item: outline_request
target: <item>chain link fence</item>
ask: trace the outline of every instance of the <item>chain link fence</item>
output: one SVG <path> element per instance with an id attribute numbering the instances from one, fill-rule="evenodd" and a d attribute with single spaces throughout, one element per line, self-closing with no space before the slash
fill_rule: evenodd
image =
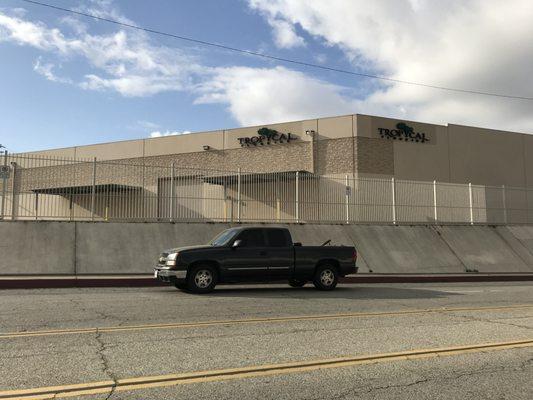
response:
<path id="1" fill-rule="evenodd" d="M 155 165 L 148 159 L 105 161 L 42 157 L 31 155 L 10 155 L 6 153 L 0 163 L 1 206 L 0 219 L 7 220 L 119 221 L 162 221 L 278 222 L 297 223 L 387 223 L 393 224 L 438 223 L 502 224 L 529 223 L 533 220 L 533 189 L 514 187 L 410 181 L 405 180 L 360 178 L 349 175 L 318 176 L 305 171 L 294 171 L 277 173 L 188 168 L 176 165 Z"/>

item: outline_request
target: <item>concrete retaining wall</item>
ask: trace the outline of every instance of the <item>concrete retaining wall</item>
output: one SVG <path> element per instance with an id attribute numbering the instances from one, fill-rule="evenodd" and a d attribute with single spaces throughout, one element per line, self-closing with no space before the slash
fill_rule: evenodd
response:
<path id="1" fill-rule="evenodd" d="M 295 241 L 316 246 L 331 238 L 332 244 L 355 245 L 359 253 L 358 263 L 361 272 L 400 274 L 462 273 L 476 270 L 481 273 L 533 273 L 533 226 L 420 226 L 350 225 L 282 225 L 290 229 Z M 149 273 L 161 249 L 207 242 L 222 230 L 228 228 L 230 224 L 188 223 L 131 223 L 41 222 L 0 222 L 0 275 L 31 274 L 62 274 L 66 275 L 140 273 Z"/>
<path id="2" fill-rule="evenodd" d="M 34 222 L 0 222 L 0 275 L 21 274 L 75 274 L 76 237 L 75 230 L 76 225 L 67 223 Z"/>

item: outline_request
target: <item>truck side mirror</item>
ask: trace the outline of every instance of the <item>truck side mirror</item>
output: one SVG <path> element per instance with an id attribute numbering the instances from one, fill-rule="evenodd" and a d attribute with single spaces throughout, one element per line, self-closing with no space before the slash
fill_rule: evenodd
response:
<path id="1" fill-rule="evenodd" d="M 239 239 L 238 239 L 234 241 L 232 245 L 232 248 L 236 248 L 244 246 L 243 245 L 243 241 Z"/>

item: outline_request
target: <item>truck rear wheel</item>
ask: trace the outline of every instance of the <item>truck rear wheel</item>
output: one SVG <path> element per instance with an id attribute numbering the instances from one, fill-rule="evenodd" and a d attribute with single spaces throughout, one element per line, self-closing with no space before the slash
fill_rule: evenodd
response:
<path id="1" fill-rule="evenodd" d="M 338 271 L 333 265 L 329 264 L 323 264 L 317 267 L 313 281 L 314 286 L 319 290 L 325 290 L 323 291 L 333 290 L 336 286 L 338 282 Z"/>
<path id="2" fill-rule="evenodd" d="M 187 287 L 191 292 L 196 293 L 208 293 L 212 291 L 215 287 L 218 281 L 218 274 L 216 269 L 210 265 L 199 265 L 190 269 L 187 275 Z"/>
<path id="3" fill-rule="evenodd" d="M 289 281 L 289 285 L 292 287 L 296 288 L 303 287 L 307 282 L 305 281 L 292 279 L 290 280 Z"/>

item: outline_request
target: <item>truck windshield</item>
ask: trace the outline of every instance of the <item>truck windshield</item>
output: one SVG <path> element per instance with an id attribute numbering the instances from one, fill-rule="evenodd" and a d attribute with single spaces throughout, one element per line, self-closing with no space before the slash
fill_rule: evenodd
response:
<path id="1" fill-rule="evenodd" d="M 237 229 L 229 229 L 222 232 L 215 237 L 210 243 L 210 245 L 216 247 L 220 247 L 225 245 L 234 237 L 237 232 Z"/>

